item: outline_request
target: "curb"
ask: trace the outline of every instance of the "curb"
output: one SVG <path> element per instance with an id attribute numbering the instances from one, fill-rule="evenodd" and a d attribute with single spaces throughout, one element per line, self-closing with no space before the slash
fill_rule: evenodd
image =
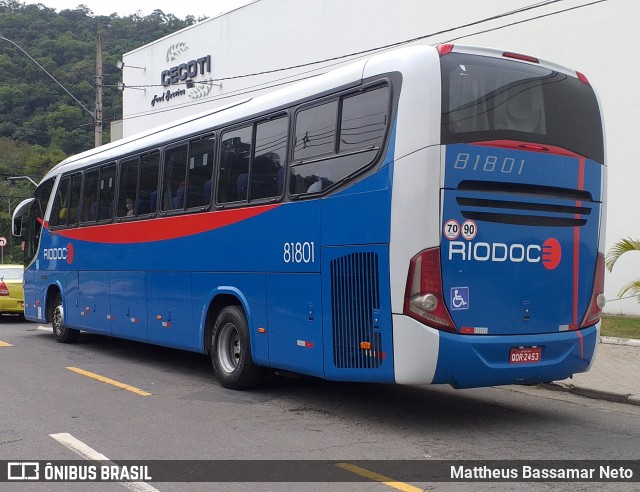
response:
<path id="1" fill-rule="evenodd" d="M 542 383 L 540 386 L 545 389 L 556 391 L 567 392 L 588 398 L 640 406 L 640 396 L 631 394 L 624 394 L 601 390 L 577 386 L 573 384 L 558 382 L 551 382 L 549 383 Z"/>
<path id="2" fill-rule="evenodd" d="M 540 383 L 541 388 L 553 391 L 567 392 L 588 398 L 640 406 L 640 394 L 625 394 L 617 392 L 595 389 L 570 383 L 559 382 Z M 623 345 L 634 347 L 640 347 L 640 340 L 636 339 L 629 339 L 614 337 L 610 337 L 600 336 L 599 342 L 605 344 Z"/>
<path id="3" fill-rule="evenodd" d="M 614 344 L 619 345 L 635 346 L 640 347 L 640 340 L 636 339 L 629 339 L 613 337 L 609 337 L 601 336 L 600 339 L 600 343 Z"/>

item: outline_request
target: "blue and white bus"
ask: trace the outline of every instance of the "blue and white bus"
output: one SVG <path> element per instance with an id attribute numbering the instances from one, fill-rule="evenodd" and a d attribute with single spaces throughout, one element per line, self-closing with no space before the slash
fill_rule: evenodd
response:
<path id="1" fill-rule="evenodd" d="M 268 367 L 334 380 L 413 384 L 449 384 L 457 388 L 557 380 L 588 370 L 593 360 L 603 305 L 603 262 L 606 173 L 602 119 L 596 94 L 583 74 L 529 56 L 483 48 L 445 45 L 409 47 L 375 56 L 269 94 L 245 100 L 70 157 L 52 169 L 14 215 L 14 232 L 23 237 L 25 256 L 25 317 L 41 323 L 51 322 L 57 342 L 74 342 L 81 330 L 209 354 L 221 386 L 240 389 L 255 385 Z"/>

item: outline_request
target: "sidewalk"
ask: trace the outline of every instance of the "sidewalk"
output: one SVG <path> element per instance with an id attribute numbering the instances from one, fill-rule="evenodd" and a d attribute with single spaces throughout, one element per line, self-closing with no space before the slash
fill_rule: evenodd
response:
<path id="1" fill-rule="evenodd" d="M 593 365 L 588 372 L 576 374 L 571 378 L 562 381 L 558 381 L 545 385 L 549 389 L 559 389 L 588 397 L 631 404 L 640 405 L 640 340 L 629 340 L 601 337 Z"/>

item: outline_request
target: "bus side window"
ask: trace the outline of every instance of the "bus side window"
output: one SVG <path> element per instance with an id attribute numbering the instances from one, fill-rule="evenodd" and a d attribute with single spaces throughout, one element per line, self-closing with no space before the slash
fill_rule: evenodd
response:
<path id="1" fill-rule="evenodd" d="M 104 221 L 112 219 L 113 215 L 115 193 L 115 184 L 116 168 L 115 164 L 111 164 L 101 167 L 100 172 L 97 218 L 98 221 Z"/>
<path id="2" fill-rule="evenodd" d="M 335 152 L 335 138 L 336 134 L 338 101 L 336 100 L 330 102 L 299 111 L 296 116 L 296 122 L 293 161 L 295 161 L 307 159 L 311 157 Z"/>
<path id="3" fill-rule="evenodd" d="M 80 199 L 82 179 L 82 175 L 78 173 L 71 176 L 71 182 L 69 203 L 68 212 L 68 226 L 73 227 L 77 226 L 80 215 L 81 208 L 80 203 Z"/>
<path id="4" fill-rule="evenodd" d="M 71 182 L 71 177 L 65 177 L 60 180 L 60 183 L 56 192 L 49 222 L 50 226 L 53 227 L 63 226 L 67 224 L 69 199 L 69 194 Z"/>
<path id="5" fill-rule="evenodd" d="M 336 141 L 338 110 L 338 100 L 334 100 L 324 104 L 301 110 L 296 115 L 293 161 L 301 161 L 318 158 L 323 155 L 333 155 L 336 151 Z M 303 167 L 291 167 L 290 189 L 292 194 L 314 193 L 321 191 L 323 187 L 322 178 L 317 165 Z"/>
<path id="6" fill-rule="evenodd" d="M 208 138 L 191 142 L 189 150 L 188 183 L 186 199 L 187 198 L 186 208 L 209 206 L 211 198 L 211 183 L 213 171 L 214 142 L 213 138 Z"/>
<path id="7" fill-rule="evenodd" d="M 340 100 L 340 112 L 334 114 L 334 122 L 329 119 L 338 104 L 338 100 L 298 112 L 296 119 L 296 146 L 294 150 L 294 163 L 291 167 L 290 184 L 290 194 L 317 194 L 371 164 L 377 157 L 382 146 L 388 125 L 389 90 L 386 86 L 344 97 Z M 338 121 L 338 113 L 340 118 L 339 133 L 333 129 Z M 337 135 L 337 142 L 333 141 Z"/>
<path id="8" fill-rule="evenodd" d="M 77 225 L 80 206 L 81 175 L 79 173 L 69 177 L 62 178 L 60 184 L 58 191 L 56 195 L 50 219 L 50 225 L 53 227 L 73 227 Z"/>
<path id="9" fill-rule="evenodd" d="M 260 123 L 256 126 L 255 149 L 255 155 L 252 166 L 251 179 L 251 200 L 281 196 L 283 181 L 283 167 L 286 157 L 287 145 L 288 123 L 287 117 L 281 117 L 270 121 Z"/>
<path id="10" fill-rule="evenodd" d="M 118 195 L 117 217 L 130 217 L 134 216 L 138 213 L 137 208 L 137 192 L 139 172 L 139 158 L 137 157 L 120 163 L 120 175 Z"/>
<path id="11" fill-rule="evenodd" d="M 157 207 L 158 185 L 160 158 L 160 154 L 157 150 L 141 157 L 140 174 L 139 194 L 137 200 L 138 214 L 144 214 L 155 213 Z"/>
<path id="12" fill-rule="evenodd" d="M 187 177 L 186 173 L 187 163 L 187 144 L 182 145 L 169 149 L 165 152 L 161 210 L 166 211 L 180 209 L 184 209 L 184 202 L 187 184 Z"/>
<path id="13" fill-rule="evenodd" d="M 99 172 L 98 168 L 84 173 L 84 188 L 81 207 L 82 211 L 81 222 L 94 222 L 97 218 L 97 200 L 99 184 Z"/>
<path id="14" fill-rule="evenodd" d="M 251 152 L 252 126 L 225 133 L 222 137 L 222 150 L 220 163 L 220 167 L 218 173 L 218 188 L 217 203 L 223 203 L 242 201 L 246 201 L 247 197 L 249 164 Z"/>

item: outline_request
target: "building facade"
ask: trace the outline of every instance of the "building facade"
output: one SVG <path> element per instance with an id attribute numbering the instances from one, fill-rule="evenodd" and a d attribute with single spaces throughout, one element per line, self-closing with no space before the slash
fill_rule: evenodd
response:
<path id="1" fill-rule="evenodd" d="M 640 39 L 637 22 L 640 17 L 640 3 L 623 0 L 609 0 L 597 3 L 587 0 L 533 3 L 528 0 L 507 0 L 435 2 L 430 0 L 257 0 L 240 8 L 189 27 L 124 55 L 123 79 L 124 83 L 122 133 L 125 137 L 161 124 L 165 124 L 272 90 L 288 83 L 310 77 L 372 53 L 412 43 L 433 44 L 448 42 L 504 48 L 549 60 L 584 73 L 599 94 L 605 121 L 609 175 L 609 196 L 606 229 L 608 247 L 622 237 L 640 238 L 640 226 L 637 219 L 640 209 L 640 196 L 637 192 L 636 158 L 632 148 L 635 140 L 634 132 L 640 113 L 640 92 L 634 89 L 640 77 L 640 69 L 635 61 Z M 617 300 L 617 294 L 623 284 L 640 277 L 640 257 L 624 255 L 606 280 L 607 313 L 640 314 L 640 305 L 633 299 Z"/>

